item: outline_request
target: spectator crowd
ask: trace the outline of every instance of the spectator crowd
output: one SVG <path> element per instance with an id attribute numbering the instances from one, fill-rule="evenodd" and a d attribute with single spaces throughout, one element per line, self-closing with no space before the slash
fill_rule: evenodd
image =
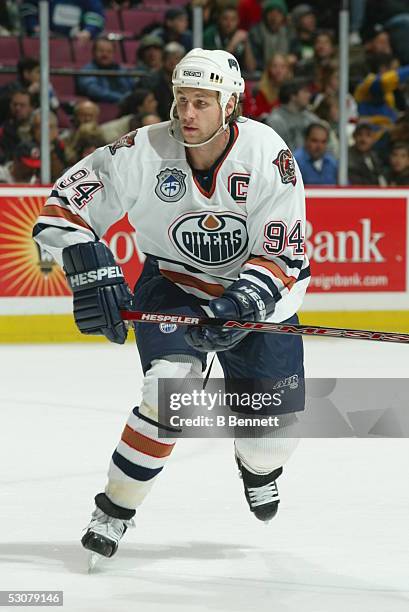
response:
<path id="1" fill-rule="evenodd" d="M 50 120 L 51 180 L 56 180 L 65 169 L 93 151 L 140 127 L 168 119 L 173 97 L 171 80 L 174 67 L 192 47 L 192 2 L 161 0 L 84 0 L 49 0 L 50 29 L 52 40 L 69 42 L 71 61 L 62 67 L 73 69 L 76 90 L 68 94 L 51 79 L 49 90 Z M 224 49 L 236 55 L 247 81 L 242 103 L 242 115 L 267 124 L 282 136 L 295 156 L 307 185 L 336 185 L 338 180 L 339 118 L 338 12 L 342 4 L 311 0 L 309 4 L 288 0 L 196 0 L 203 8 L 203 46 L 207 49 Z M 409 0 L 351 0 L 349 48 L 350 76 L 347 99 L 348 179 L 350 185 L 409 186 Z M 0 55 L 0 183 L 34 183 L 39 182 L 41 117 L 40 108 L 40 64 L 36 57 L 21 53 L 14 74 Z M 22 50 L 24 41 L 39 38 L 39 0 L 0 1 L 0 41 L 18 39 Z"/>

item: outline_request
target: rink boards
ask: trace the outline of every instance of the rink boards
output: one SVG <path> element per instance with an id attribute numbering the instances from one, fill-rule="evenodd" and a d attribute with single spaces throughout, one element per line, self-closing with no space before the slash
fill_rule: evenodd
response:
<path id="1" fill-rule="evenodd" d="M 307 209 L 306 248 L 311 262 L 312 280 L 301 314 L 301 321 L 308 324 L 379 329 L 409 332 L 409 189 L 381 188 L 377 189 L 355 188 L 316 188 L 307 190 Z M 49 187 L 27 186 L 0 186 L 0 342 L 48 342 L 105 341 L 101 339 L 83 337 L 77 331 L 72 319 L 71 297 L 62 271 L 47 253 L 41 251 L 31 237 L 32 227 L 49 192 Z M 114 253 L 132 287 L 139 274 L 145 257 L 138 250 L 136 233 L 125 217 L 110 228 L 104 238 Z"/>

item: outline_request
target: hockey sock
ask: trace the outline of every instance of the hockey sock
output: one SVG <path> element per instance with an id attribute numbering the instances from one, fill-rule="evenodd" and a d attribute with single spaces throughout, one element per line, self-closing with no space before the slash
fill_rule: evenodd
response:
<path id="1" fill-rule="evenodd" d="M 236 454 L 244 466 L 251 472 L 258 474 L 266 474 L 283 466 L 287 461 L 294 451 L 298 444 L 300 438 L 292 437 L 292 426 L 295 421 L 294 415 L 280 415 L 280 427 L 266 429 L 254 428 L 250 431 L 253 437 L 241 438 L 235 438 L 235 450 Z"/>
<path id="2" fill-rule="evenodd" d="M 163 468 L 174 447 L 176 440 L 172 433 L 177 433 L 177 429 L 165 426 L 158 422 L 158 378 L 165 378 L 181 379 L 201 377 L 201 364 L 199 360 L 193 357 L 181 355 L 172 355 L 165 358 L 153 361 L 152 366 L 146 374 L 143 385 L 141 406 L 133 409 L 126 424 L 119 443 L 112 456 L 108 474 L 108 481 L 105 492 L 110 500 L 122 508 L 134 509 L 139 506 L 150 490 L 156 478 Z M 162 436 L 166 430 L 166 437 Z"/>

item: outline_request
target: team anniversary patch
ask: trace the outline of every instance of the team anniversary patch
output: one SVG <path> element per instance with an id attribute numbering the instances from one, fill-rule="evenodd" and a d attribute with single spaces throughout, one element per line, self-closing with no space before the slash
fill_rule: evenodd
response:
<path id="1" fill-rule="evenodd" d="M 295 187 L 297 180 L 296 175 L 295 164 L 293 156 L 289 149 L 282 149 L 279 153 L 277 157 L 272 163 L 277 167 L 280 174 L 282 184 L 287 184 L 292 183 Z"/>
<path id="2" fill-rule="evenodd" d="M 163 201 L 168 202 L 175 202 L 181 199 L 186 193 L 186 175 L 183 171 L 176 168 L 167 168 L 163 170 L 156 176 L 157 180 L 157 184 L 155 190 L 156 195 Z"/>

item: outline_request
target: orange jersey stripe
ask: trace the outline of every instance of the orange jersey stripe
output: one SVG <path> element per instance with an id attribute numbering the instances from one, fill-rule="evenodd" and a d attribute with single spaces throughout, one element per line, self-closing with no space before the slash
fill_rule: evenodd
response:
<path id="1" fill-rule="evenodd" d="M 208 294 L 216 297 L 220 297 L 224 293 L 225 289 L 222 285 L 214 283 L 208 283 L 197 278 L 183 273 L 175 272 L 167 270 L 160 270 L 161 274 L 172 282 L 188 286 L 194 287 Z"/>
<path id="2" fill-rule="evenodd" d="M 158 458 L 161 458 L 169 456 L 173 450 L 174 444 L 168 444 L 162 443 L 147 437 L 126 425 L 120 439 L 132 448 L 147 455 Z"/>
<path id="3" fill-rule="evenodd" d="M 76 215 L 68 210 L 57 205 L 45 204 L 42 209 L 40 215 L 51 217 L 62 218 L 75 224 L 90 230 L 93 231 L 91 227 L 78 215 Z"/>
<path id="4" fill-rule="evenodd" d="M 247 261 L 245 262 L 254 265 L 263 267 L 272 272 L 275 276 L 281 280 L 286 287 L 290 290 L 293 286 L 297 280 L 295 277 L 286 275 L 280 267 L 274 262 L 269 261 L 261 257 L 259 257 Z"/>

